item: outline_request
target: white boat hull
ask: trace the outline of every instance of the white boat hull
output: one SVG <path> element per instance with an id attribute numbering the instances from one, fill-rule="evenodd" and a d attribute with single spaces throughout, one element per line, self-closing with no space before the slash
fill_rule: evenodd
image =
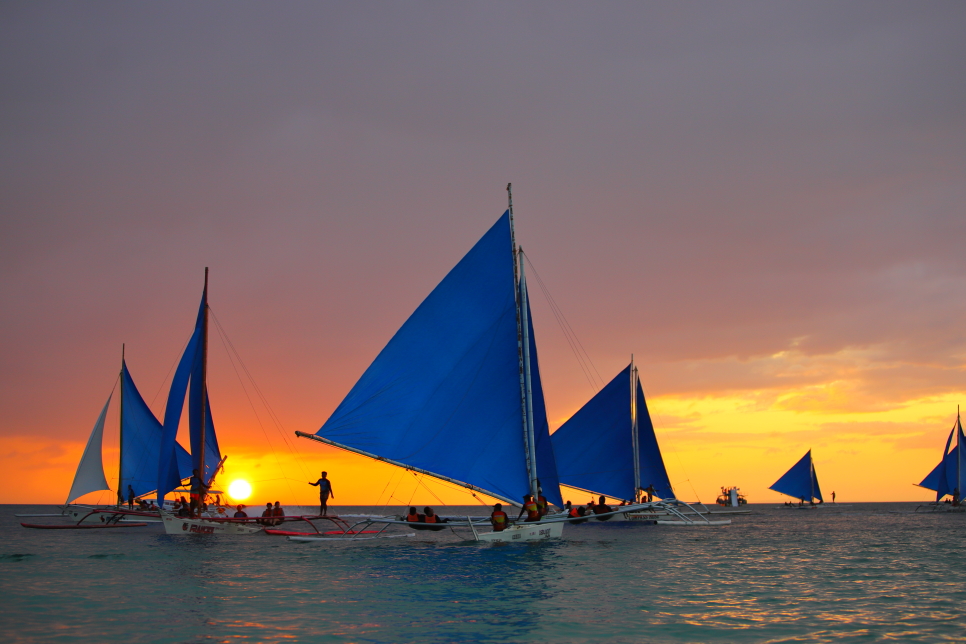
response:
<path id="1" fill-rule="evenodd" d="M 183 518 L 172 514 L 164 513 L 162 517 L 166 533 L 174 535 L 205 534 L 244 535 L 254 534 L 262 531 L 263 527 L 255 524 L 239 522 L 231 522 L 200 518 Z"/>
<path id="2" fill-rule="evenodd" d="M 502 531 L 496 532 L 477 533 L 474 528 L 474 535 L 477 541 L 491 543 L 519 542 L 528 541 L 539 541 L 552 538 L 561 538 L 563 530 L 563 522 L 555 523 L 536 523 L 530 524 L 524 523 L 511 526 Z"/>

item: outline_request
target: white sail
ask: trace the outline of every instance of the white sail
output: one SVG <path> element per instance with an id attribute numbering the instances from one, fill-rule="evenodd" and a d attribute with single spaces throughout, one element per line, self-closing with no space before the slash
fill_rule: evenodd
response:
<path id="1" fill-rule="evenodd" d="M 103 469 L 102 456 L 102 438 L 106 415 L 113 391 L 100 414 L 91 433 L 75 475 L 67 501 L 68 504 L 80 497 L 91 492 L 109 489 Z"/>

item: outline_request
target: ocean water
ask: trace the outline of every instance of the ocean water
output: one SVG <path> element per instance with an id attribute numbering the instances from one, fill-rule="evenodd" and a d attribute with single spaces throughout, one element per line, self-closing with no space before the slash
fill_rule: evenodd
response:
<path id="1" fill-rule="evenodd" d="M 730 527 L 693 528 L 593 522 L 565 528 L 563 539 L 531 544 L 480 545 L 448 532 L 361 543 L 299 544 L 280 537 L 166 536 L 158 527 L 103 531 L 40 531 L 21 528 L 13 513 L 51 510 L 36 506 L 0 506 L 0 632 L 5 642 L 649 642 L 937 642 L 966 640 L 966 554 L 961 544 L 966 532 L 966 514 L 915 514 L 916 504 L 860 504 L 812 511 L 779 510 L 773 505 L 750 505 L 753 515 L 735 516 Z M 445 511 L 482 514 L 479 507 Z M 370 508 L 337 508 L 342 513 L 374 510 Z"/>

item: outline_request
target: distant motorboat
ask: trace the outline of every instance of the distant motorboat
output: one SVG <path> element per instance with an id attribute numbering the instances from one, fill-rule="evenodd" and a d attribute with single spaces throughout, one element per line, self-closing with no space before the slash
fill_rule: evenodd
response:
<path id="1" fill-rule="evenodd" d="M 733 487 L 727 488 L 723 486 L 721 488 L 721 493 L 716 500 L 716 504 L 719 505 L 729 507 L 738 507 L 742 505 L 746 505 L 747 501 L 744 495 L 740 494 L 738 487 Z"/>

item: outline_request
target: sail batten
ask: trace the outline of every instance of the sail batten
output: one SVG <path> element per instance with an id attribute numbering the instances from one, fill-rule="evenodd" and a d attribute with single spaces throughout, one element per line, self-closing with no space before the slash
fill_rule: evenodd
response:
<path id="1" fill-rule="evenodd" d="M 510 217 L 507 210 L 413 312 L 361 376 L 316 435 L 345 448 L 438 477 L 516 504 L 531 489 L 521 432 L 521 405 L 516 286 Z M 539 375 L 531 373 L 532 407 L 543 409 L 542 389 L 537 394 Z M 543 478 L 537 444 L 538 476 Z M 552 482 L 541 481 L 548 493 Z M 555 481 L 552 468 L 546 474 Z"/>
<path id="2" fill-rule="evenodd" d="M 92 492 L 110 489 L 103 470 L 102 451 L 103 432 L 106 416 L 113 393 L 112 392 L 99 415 L 92 430 L 75 474 L 67 500 L 68 505 L 79 497 Z"/>

